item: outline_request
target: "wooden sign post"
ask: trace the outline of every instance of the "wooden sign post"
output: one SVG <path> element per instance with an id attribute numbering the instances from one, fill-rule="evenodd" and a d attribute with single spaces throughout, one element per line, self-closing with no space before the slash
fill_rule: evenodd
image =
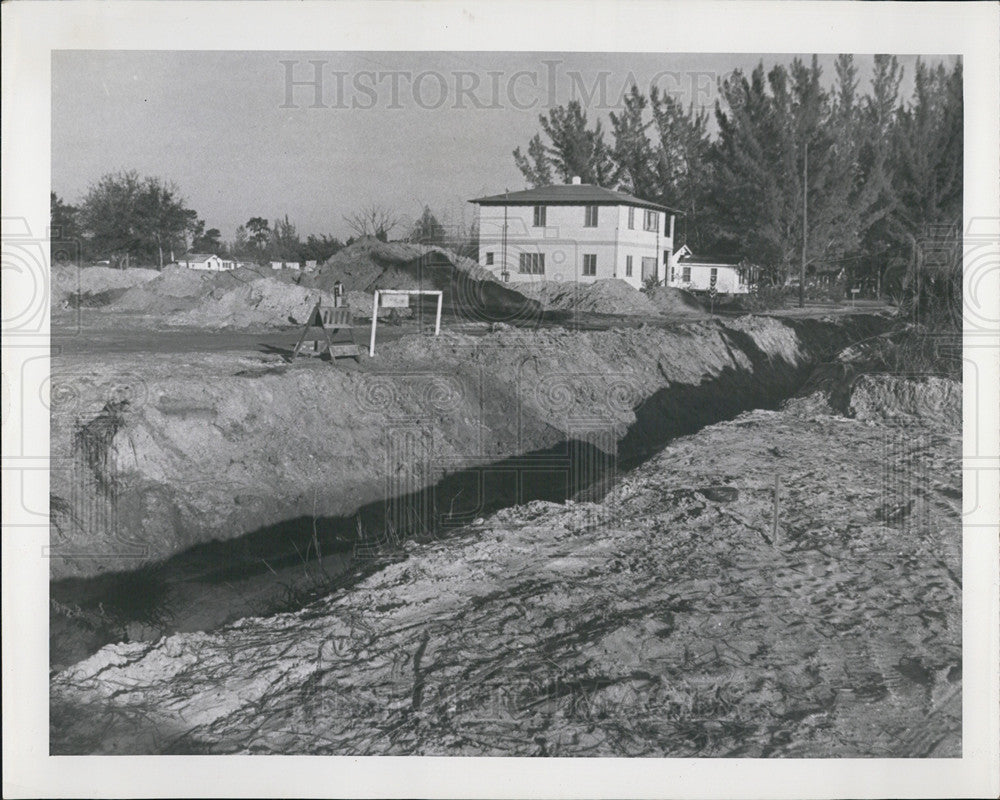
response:
<path id="1" fill-rule="evenodd" d="M 377 325 L 379 308 L 407 308 L 409 304 L 410 295 L 425 295 L 434 296 L 437 300 L 434 336 L 440 335 L 443 298 L 443 292 L 439 290 L 388 290 L 374 290 L 369 350 L 369 356 L 374 358 Z"/>

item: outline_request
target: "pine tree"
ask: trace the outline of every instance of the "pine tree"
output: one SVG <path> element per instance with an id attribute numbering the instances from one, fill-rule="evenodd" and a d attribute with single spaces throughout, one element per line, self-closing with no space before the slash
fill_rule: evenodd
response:
<path id="1" fill-rule="evenodd" d="M 532 187 L 535 188 L 552 184 L 552 166 L 546 149 L 538 133 L 530 141 L 528 147 L 528 156 L 523 155 L 520 148 L 516 148 L 513 153 L 515 163 Z"/>
<path id="2" fill-rule="evenodd" d="M 627 95 L 623 98 L 624 108 L 620 114 L 610 113 L 614 141 L 613 156 L 621 175 L 621 189 L 639 198 L 651 201 L 661 200 L 663 192 L 655 167 L 657 160 L 647 132 L 652 124 L 651 120 L 644 119 L 647 100 L 634 83 Z"/>
<path id="3" fill-rule="evenodd" d="M 749 255 L 761 263 L 773 280 L 783 280 L 793 254 L 794 240 L 786 209 L 797 201 L 797 192 L 788 183 L 787 153 L 791 151 L 786 140 L 790 134 L 787 127 L 775 124 L 778 114 L 788 117 L 787 74 L 783 66 L 774 68 L 766 80 L 763 65 L 759 64 L 748 78 L 738 69 L 720 82 L 721 100 L 715 104 L 719 135 L 712 152 L 715 181 L 712 210 L 718 226 L 720 246 L 733 252 Z M 774 91 L 774 98 L 767 93 L 768 84 Z M 786 195 L 790 191 L 794 194 L 790 202 Z"/>
<path id="4" fill-rule="evenodd" d="M 583 182 L 608 187 L 617 185 L 619 170 L 613 159 L 612 151 L 605 141 L 600 121 L 596 122 L 593 129 L 589 128 L 586 116 L 579 101 L 570 101 L 567 105 L 550 109 L 548 116 L 540 115 L 539 122 L 550 143 L 544 145 L 539 134 L 529 144 L 529 153 L 527 158 L 518 149 L 514 151 L 515 163 L 529 182 L 536 186 L 543 180 L 550 181 L 554 175 L 566 183 L 579 176 Z"/>
<path id="5" fill-rule="evenodd" d="M 961 317 L 961 230 L 963 191 L 963 120 L 962 65 L 958 62 L 950 73 L 940 63 L 935 69 L 918 59 L 915 69 L 913 98 L 908 106 L 900 112 L 896 128 L 895 169 L 893 173 L 893 185 L 899 201 L 893 212 L 891 231 L 902 249 L 909 243 L 913 256 L 902 288 L 924 320 L 940 317 L 940 321 L 953 326 Z"/>
<path id="6" fill-rule="evenodd" d="M 915 70 L 913 98 L 908 106 L 901 111 L 896 129 L 896 160 L 894 174 L 894 186 L 900 201 L 894 215 L 899 230 L 914 237 L 922 236 L 929 225 L 955 224 L 961 219 L 963 182 L 962 93 L 962 68 L 960 62 L 949 75 L 942 64 L 933 69 L 918 58 Z"/>
<path id="7" fill-rule="evenodd" d="M 446 243 L 447 235 L 445 230 L 429 207 L 425 205 L 421 216 L 415 224 L 410 233 L 410 240 L 426 244 L 442 245 Z"/>
<path id="8" fill-rule="evenodd" d="M 876 55 L 870 91 L 860 103 L 858 130 L 858 179 L 862 191 L 868 202 L 868 219 L 860 234 L 860 252 L 857 274 L 875 292 L 880 292 L 884 273 L 889 263 L 892 249 L 891 218 L 898 201 L 892 184 L 894 136 L 899 104 L 899 86 L 904 74 L 895 56 Z"/>
<path id="9" fill-rule="evenodd" d="M 695 113 L 693 102 L 685 111 L 678 101 L 666 94 L 660 95 L 656 87 L 652 86 L 650 97 L 657 143 L 655 151 L 655 179 L 659 189 L 657 200 L 667 205 L 684 211 L 677 244 L 689 244 L 696 252 L 706 247 L 713 232 L 712 218 L 707 209 L 711 185 L 710 141 L 708 135 L 708 113 L 702 109 Z"/>

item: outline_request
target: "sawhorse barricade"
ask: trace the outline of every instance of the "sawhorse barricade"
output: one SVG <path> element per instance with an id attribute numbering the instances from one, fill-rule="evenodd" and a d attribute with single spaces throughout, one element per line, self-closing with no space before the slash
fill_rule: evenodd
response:
<path id="1" fill-rule="evenodd" d="M 361 350 L 354 340 L 353 332 L 354 328 L 352 313 L 350 307 L 322 307 L 322 301 L 317 301 L 311 312 L 300 337 L 293 350 L 291 360 L 301 355 L 312 357 L 320 357 L 327 352 L 331 360 L 341 357 L 352 357 L 360 363 Z M 350 339 L 337 341 L 335 337 L 342 332 Z M 311 343 L 312 349 L 303 346 Z"/>

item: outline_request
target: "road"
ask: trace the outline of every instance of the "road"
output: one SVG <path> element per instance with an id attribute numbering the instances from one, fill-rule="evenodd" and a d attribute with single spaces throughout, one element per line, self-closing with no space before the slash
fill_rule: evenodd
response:
<path id="1" fill-rule="evenodd" d="M 82 309 L 52 317 L 52 355 L 73 355 L 88 354 L 228 352 L 281 354 L 290 353 L 301 331 L 301 326 L 292 326 L 281 329 L 213 330 L 198 328 L 168 328 L 139 315 L 106 312 L 90 309 Z M 712 317 L 698 314 L 649 317 L 566 311 L 545 311 L 542 317 L 523 322 L 521 327 L 562 328 L 574 330 L 606 330 L 614 328 L 635 328 L 642 325 L 665 327 L 681 322 L 704 320 Z M 813 303 L 802 309 L 795 307 L 770 311 L 762 316 L 789 317 L 819 317 L 891 311 L 891 307 L 871 301 L 860 301 L 854 306 L 849 304 Z M 407 335 L 433 330 L 433 316 L 425 315 L 423 319 L 403 320 L 396 325 L 381 321 L 377 330 L 377 347 Z M 484 335 L 492 329 L 490 323 L 466 321 L 447 309 L 442 318 L 442 329 L 470 335 Z M 362 321 L 354 330 L 356 342 L 366 350 L 370 334 L 370 322 Z M 721 318 L 744 316 L 745 312 L 717 311 L 714 316 Z"/>

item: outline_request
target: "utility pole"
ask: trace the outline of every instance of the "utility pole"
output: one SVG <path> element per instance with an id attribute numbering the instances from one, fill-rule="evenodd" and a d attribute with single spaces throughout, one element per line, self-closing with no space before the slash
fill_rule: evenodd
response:
<path id="1" fill-rule="evenodd" d="M 501 279 L 505 282 L 509 280 L 509 267 L 507 261 L 507 241 L 508 219 L 508 202 L 509 188 L 505 188 L 504 221 L 502 235 L 502 264 Z"/>
<path id="2" fill-rule="evenodd" d="M 807 181 L 808 149 L 808 141 L 805 142 L 803 169 L 803 222 L 802 251 L 800 271 L 799 300 L 799 307 L 804 308 L 805 290 L 806 266 L 807 250 L 807 205 L 808 185 Z"/>

